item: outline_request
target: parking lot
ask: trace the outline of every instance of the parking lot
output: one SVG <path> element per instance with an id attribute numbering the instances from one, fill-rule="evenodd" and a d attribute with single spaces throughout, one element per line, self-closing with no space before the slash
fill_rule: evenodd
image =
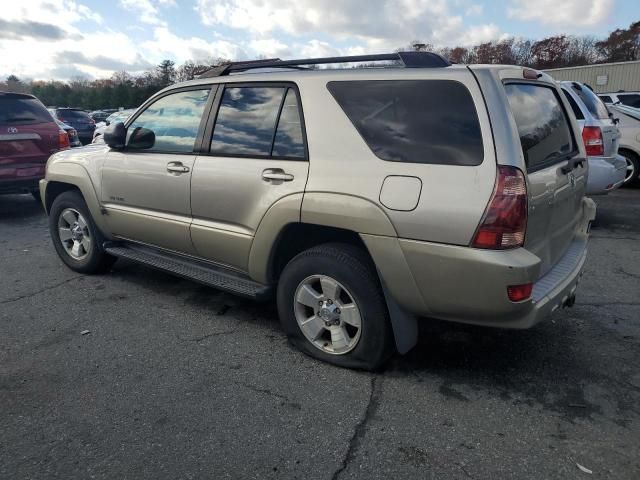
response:
<path id="1" fill-rule="evenodd" d="M 418 346 L 406 357 L 396 357 L 385 371 L 375 375 L 340 369 L 313 360 L 290 348 L 280 329 L 274 305 L 253 303 L 130 263 L 118 262 L 110 275 L 84 277 L 65 268 L 51 247 L 46 216 L 30 196 L 0 196 L 0 478 L 298 478 L 302 479 L 387 478 L 591 478 L 640 479 L 640 189 L 624 189 L 597 200 L 600 209 L 593 230 L 587 269 L 575 306 L 530 331 L 501 331 L 424 320 Z"/>

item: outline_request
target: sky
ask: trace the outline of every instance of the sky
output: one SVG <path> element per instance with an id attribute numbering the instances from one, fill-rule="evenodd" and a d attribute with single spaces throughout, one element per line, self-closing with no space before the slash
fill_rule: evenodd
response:
<path id="1" fill-rule="evenodd" d="M 470 46 L 480 42 L 512 36 L 536 39 L 559 33 L 602 36 L 617 28 L 626 28 L 631 22 L 640 20 L 640 3 L 635 0 L 258 0 L 3 0 L 0 9 L 0 79 L 12 73 L 23 79 L 109 78 L 114 71 L 125 70 L 135 75 L 151 68 L 166 58 L 178 63 L 219 58 L 242 60 L 264 57 L 294 58 L 389 52 L 418 40 L 438 46 Z"/>

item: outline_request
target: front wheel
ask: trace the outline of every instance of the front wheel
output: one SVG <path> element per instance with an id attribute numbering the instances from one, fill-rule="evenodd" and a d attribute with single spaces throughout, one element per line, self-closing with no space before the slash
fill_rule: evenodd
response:
<path id="1" fill-rule="evenodd" d="M 376 370 L 387 360 L 394 350 L 394 339 L 382 290 L 374 267 L 368 256 L 359 248 L 346 244 L 326 244 L 304 251 L 288 263 L 279 280 L 277 298 L 281 323 L 292 344 L 310 356 L 343 367 Z"/>
<path id="2" fill-rule="evenodd" d="M 49 230 L 56 250 L 59 256 L 66 265 L 73 270 L 82 273 L 95 273 L 106 271 L 115 261 L 115 257 L 108 255 L 103 249 L 102 245 L 104 240 L 93 220 L 82 196 L 76 191 L 67 191 L 56 197 L 52 205 L 49 217 Z"/>

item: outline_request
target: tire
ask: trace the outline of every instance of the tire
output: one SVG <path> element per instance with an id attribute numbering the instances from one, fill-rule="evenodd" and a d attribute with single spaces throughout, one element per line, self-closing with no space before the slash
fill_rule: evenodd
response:
<path id="1" fill-rule="evenodd" d="M 77 272 L 88 274 L 98 273 L 106 271 L 112 266 L 116 258 L 104 252 L 103 247 L 104 238 L 96 226 L 92 218 L 84 200 L 80 193 L 75 191 L 67 191 L 55 198 L 50 211 L 49 220 L 49 228 L 54 247 L 62 261 L 71 269 Z"/>
<path id="2" fill-rule="evenodd" d="M 624 157 L 628 164 L 628 171 L 623 186 L 638 184 L 640 181 L 640 158 L 633 152 L 626 150 L 622 150 L 618 153 Z M 629 173 L 629 167 L 632 170 Z"/>
<path id="3" fill-rule="evenodd" d="M 293 345 L 303 352 L 317 359 L 342 367 L 370 370 L 375 370 L 381 367 L 395 351 L 394 337 L 384 296 L 375 268 L 367 254 L 360 249 L 348 244 L 332 243 L 318 246 L 300 253 L 286 265 L 279 280 L 277 294 L 278 312 L 283 329 Z"/>

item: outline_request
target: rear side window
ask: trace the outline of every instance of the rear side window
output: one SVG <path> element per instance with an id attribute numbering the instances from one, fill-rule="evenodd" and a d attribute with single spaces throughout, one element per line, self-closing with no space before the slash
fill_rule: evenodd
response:
<path id="1" fill-rule="evenodd" d="M 467 166 L 482 164 L 484 152 L 479 120 L 471 94 L 463 84 L 449 80 L 393 80 L 389 81 L 352 81 L 328 82 L 329 90 L 375 155 L 384 160 L 397 162 Z"/>
<path id="2" fill-rule="evenodd" d="M 588 87 L 577 84 L 573 84 L 572 89 L 584 103 L 591 115 L 598 119 L 608 119 L 609 117 L 608 111 L 602 100 L 592 91 Z"/>
<path id="3" fill-rule="evenodd" d="M 506 84 L 505 88 L 509 104 L 516 123 L 528 172 L 535 171 L 566 159 L 567 155 L 574 151 L 574 144 L 568 121 L 556 91 L 549 87 L 530 84 Z"/>
<path id="4" fill-rule="evenodd" d="M 232 156 L 303 159 L 305 152 L 298 99 L 295 89 L 284 86 L 242 86 L 238 87 L 227 86 L 224 91 L 217 116 L 211 143 L 211 153 L 215 155 Z"/>
<path id="5" fill-rule="evenodd" d="M 640 95 L 638 94 L 619 94 L 618 97 L 619 100 L 622 104 L 630 106 L 637 108 L 640 108 Z"/>
<path id="6" fill-rule="evenodd" d="M 51 115 L 38 99 L 32 98 L 7 95 L 0 95 L 0 123 L 4 124 L 19 125 L 24 125 L 48 122 L 54 122 Z"/>
<path id="7" fill-rule="evenodd" d="M 570 94 L 563 89 L 562 88 L 562 92 L 569 103 L 575 116 L 577 120 L 583 120 L 584 116 L 582 112 L 577 103 Z"/>
<path id="8" fill-rule="evenodd" d="M 603 102 L 608 103 L 612 103 L 612 98 L 609 96 L 601 95 L 600 98 L 601 98 Z"/>

